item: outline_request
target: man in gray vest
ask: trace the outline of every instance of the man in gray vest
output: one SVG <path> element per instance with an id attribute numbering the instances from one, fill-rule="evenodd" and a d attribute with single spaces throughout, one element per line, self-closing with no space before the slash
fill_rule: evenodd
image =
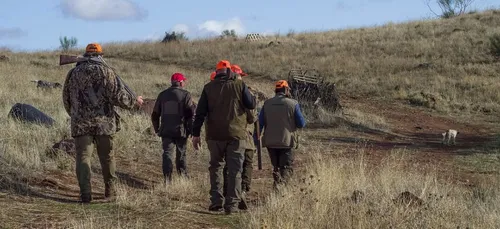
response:
<path id="1" fill-rule="evenodd" d="M 286 183 L 289 179 L 293 172 L 292 166 L 293 160 L 292 148 L 297 144 L 295 136 L 295 131 L 299 128 L 303 128 L 306 123 L 301 111 L 299 104 L 296 100 L 290 98 L 290 89 L 286 80 L 280 80 L 276 82 L 275 91 L 275 97 L 266 100 L 259 114 L 260 129 L 263 130 L 262 145 L 267 148 L 273 168 L 274 188 L 281 184 Z"/>

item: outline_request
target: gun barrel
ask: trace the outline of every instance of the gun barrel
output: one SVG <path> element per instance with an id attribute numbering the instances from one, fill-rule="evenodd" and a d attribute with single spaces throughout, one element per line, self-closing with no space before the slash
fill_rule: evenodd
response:
<path id="1" fill-rule="evenodd" d="M 262 170 L 262 146 L 260 138 L 261 138 L 260 134 L 260 125 L 258 119 L 254 124 L 254 131 L 256 132 L 257 140 L 257 147 L 256 145 L 257 150 L 258 168 L 258 170 Z"/>
<path id="2" fill-rule="evenodd" d="M 89 60 L 88 59 L 88 58 L 80 56 L 66 55 L 60 55 L 60 58 L 59 65 L 64 65 L 74 63 L 81 61 Z"/>

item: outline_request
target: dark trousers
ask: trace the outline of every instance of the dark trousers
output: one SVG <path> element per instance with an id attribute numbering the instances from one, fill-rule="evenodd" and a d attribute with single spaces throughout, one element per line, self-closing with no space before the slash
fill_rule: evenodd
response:
<path id="1" fill-rule="evenodd" d="M 245 144 L 245 140 L 220 141 L 208 140 L 207 143 L 210 154 L 210 164 L 209 169 L 211 189 L 210 187 L 211 204 L 210 208 L 224 207 L 225 211 L 231 211 L 237 208 L 239 203 L 241 200 L 241 179 L 242 165 L 244 160 Z M 227 195 L 223 195 L 223 176 L 222 172 L 224 164 L 227 164 L 228 169 L 227 174 Z"/>
<path id="2" fill-rule="evenodd" d="M 242 168 L 242 176 L 241 187 L 242 191 L 247 192 L 249 192 L 251 184 L 253 167 L 253 158 L 255 150 L 247 149 L 246 149 L 243 163 Z M 223 171 L 224 181 L 224 188 L 223 195 L 226 196 L 227 192 L 227 172 L 228 170 L 227 163 L 224 167 Z"/>
<path id="3" fill-rule="evenodd" d="M 293 170 L 292 166 L 293 162 L 292 148 L 267 148 L 273 168 L 273 176 L 275 188 L 279 184 L 287 183 L 293 174 Z"/>
<path id="4" fill-rule="evenodd" d="M 105 197 L 115 196 L 115 184 L 117 180 L 117 177 L 115 172 L 116 168 L 113 149 L 113 136 L 107 135 L 102 135 L 100 136 L 80 136 L 75 138 L 76 158 L 76 172 L 82 198 L 91 198 L 91 159 L 95 143 L 95 145 L 101 166 L 105 187 Z"/>
<path id="5" fill-rule="evenodd" d="M 186 151 L 187 138 L 171 138 L 163 137 L 162 140 L 163 155 L 162 156 L 162 165 L 163 173 L 164 177 L 170 181 L 172 180 L 174 150 L 174 147 L 176 152 L 175 159 L 176 169 L 178 174 L 186 176 L 187 174 Z"/>

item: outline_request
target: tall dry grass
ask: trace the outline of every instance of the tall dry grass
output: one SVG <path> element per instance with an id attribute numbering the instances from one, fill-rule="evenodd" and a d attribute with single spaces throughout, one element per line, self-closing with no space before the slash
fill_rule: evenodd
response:
<path id="1" fill-rule="evenodd" d="M 496 228 L 500 227 L 500 215 L 498 191 L 500 184 L 494 179 L 488 181 L 482 186 L 469 189 L 437 178 L 435 171 L 431 168 L 419 168 L 409 160 L 411 156 L 405 151 L 395 151 L 376 167 L 368 167 L 364 158 L 364 148 L 359 148 L 356 160 L 325 158 L 320 152 L 309 152 L 314 155 L 312 160 L 307 165 L 307 174 L 298 174 L 290 185 L 269 196 L 263 205 L 253 210 L 242 218 L 241 228 Z M 410 191 L 424 202 L 420 205 L 414 205 L 410 202 L 399 204 L 394 201 L 401 192 Z M 357 199 L 353 198 L 353 191 L 360 191 L 364 194 Z"/>

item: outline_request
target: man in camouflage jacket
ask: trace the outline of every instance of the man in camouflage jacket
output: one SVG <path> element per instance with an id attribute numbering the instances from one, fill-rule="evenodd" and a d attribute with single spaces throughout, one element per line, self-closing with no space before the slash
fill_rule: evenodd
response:
<path id="1" fill-rule="evenodd" d="M 82 203 L 88 203 L 92 201 L 91 188 L 91 169 L 90 162 L 94 143 L 97 149 L 105 185 L 105 198 L 111 198 L 115 196 L 115 188 L 114 184 L 117 179 L 115 172 L 115 162 L 113 148 L 113 136 L 119 129 L 119 118 L 113 106 L 118 106 L 124 109 L 131 109 L 137 105 L 141 105 L 143 101 L 141 96 L 136 98 L 125 89 L 125 85 L 118 78 L 114 71 L 104 63 L 97 58 L 92 58 L 92 61 L 85 61 L 79 62 L 76 66 L 68 72 L 63 89 L 63 101 L 65 109 L 71 118 L 71 136 L 75 139 L 76 157 L 76 172 L 80 190 L 80 195 Z M 87 46 L 84 57 L 99 57 L 103 54 L 100 44 L 92 43 Z"/>

